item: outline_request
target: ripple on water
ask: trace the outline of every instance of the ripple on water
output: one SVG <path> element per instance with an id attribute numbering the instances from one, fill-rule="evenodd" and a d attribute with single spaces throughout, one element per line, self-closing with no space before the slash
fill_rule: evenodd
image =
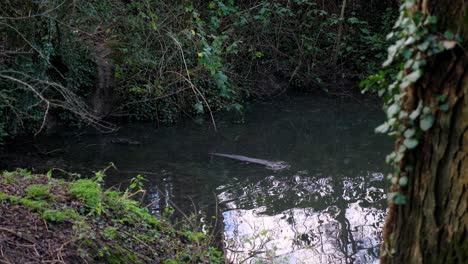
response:
<path id="1" fill-rule="evenodd" d="M 364 177 L 346 178 L 339 187 L 334 185 L 331 177 L 309 177 L 297 174 L 290 178 L 278 176 L 270 176 L 261 181 L 260 185 L 264 186 L 266 181 L 269 187 L 276 190 L 264 194 L 286 197 L 295 196 L 294 200 L 307 200 L 310 206 L 301 208 L 297 207 L 279 211 L 272 211 L 273 204 L 264 203 L 269 199 L 264 199 L 263 205 L 255 208 L 245 209 L 247 197 L 238 197 L 227 188 L 218 197 L 221 202 L 226 201 L 225 205 L 226 209 L 223 214 L 224 230 L 224 241 L 227 258 L 233 263 L 258 263 L 262 261 L 268 263 L 378 263 L 378 252 L 381 239 L 381 230 L 386 212 L 382 204 L 385 199 L 385 191 L 381 188 L 367 185 L 372 181 Z M 272 199 L 271 203 L 279 202 Z M 334 193 L 341 192 L 341 196 Z M 337 199 L 333 197 L 342 197 Z"/>

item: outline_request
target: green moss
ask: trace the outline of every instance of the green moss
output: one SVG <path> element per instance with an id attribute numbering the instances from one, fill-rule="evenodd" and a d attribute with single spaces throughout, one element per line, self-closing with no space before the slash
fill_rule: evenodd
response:
<path id="1" fill-rule="evenodd" d="M 8 200 L 9 196 L 5 193 L 0 191 L 0 203 L 2 203 L 7 200 Z"/>
<path id="2" fill-rule="evenodd" d="M 29 186 L 25 189 L 25 190 L 27 197 L 33 199 L 39 200 L 44 199 L 51 198 L 51 194 L 50 193 L 49 188 L 47 185 L 39 184 L 34 184 Z"/>
<path id="3" fill-rule="evenodd" d="M 110 190 L 105 192 L 106 196 L 108 197 L 110 201 L 116 201 L 121 198 L 122 194 L 117 191 L 112 191 Z"/>
<path id="4" fill-rule="evenodd" d="M 15 172 L 22 176 L 28 179 L 32 179 L 34 177 L 31 171 L 30 171 L 26 169 L 19 169 Z"/>
<path id="5" fill-rule="evenodd" d="M 3 183 L 8 185 L 9 184 L 15 183 L 16 179 L 16 173 L 14 172 L 3 171 L 2 176 L 2 181 Z"/>
<path id="6" fill-rule="evenodd" d="M 75 210 L 71 209 L 65 209 L 63 210 L 47 210 L 42 213 L 43 218 L 48 221 L 53 222 L 61 222 L 65 220 L 74 220 L 78 219 L 78 215 Z"/>
<path id="7" fill-rule="evenodd" d="M 48 207 L 48 203 L 44 201 L 40 200 L 42 201 L 31 200 L 26 198 L 24 198 L 20 200 L 21 204 L 27 207 L 31 210 L 34 211 L 38 211 L 40 212 L 44 210 Z"/>
<path id="8" fill-rule="evenodd" d="M 20 196 L 15 195 L 11 195 L 9 198 L 10 202 L 13 204 L 18 204 L 20 202 L 21 198 Z"/>
<path id="9" fill-rule="evenodd" d="M 55 236 L 60 239 L 64 237 L 78 243 L 67 245 L 90 263 L 161 263 L 170 258 L 177 263 L 199 263 L 201 259 L 209 259 L 209 263 L 223 263 L 221 253 L 209 246 L 210 240 L 200 233 L 186 231 L 192 230 L 193 226 L 186 224 L 179 225 L 177 230 L 165 217 L 157 217 L 139 203 L 131 198 L 136 196 L 129 190 L 122 192 L 111 190 L 103 191 L 99 184 L 99 179 L 85 179 L 61 182 L 45 175 L 31 175 L 30 179 L 16 173 L 11 176 L 14 183 L 12 187 L 0 193 L 0 200 L 11 201 L 2 207 L 20 203 L 21 207 L 15 206 L 16 210 L 28 210 L 36 213 L 31 215 L 41 222 L 45 220 L 49 223 L 47 228 L 52 231 L 45 236 Z M 36 233 L 35 223 L 17 223 L 25 226 L 29 226 L 32 233 L 39 238 L 45 237 L 43 233 Z M 93 212 L 84 216 L 78 213 L 89 208 Z M 193 239 L 196 243 L 188 242 L 187 234 L 193 234 Z M 25 190 L 17 196 L 11 190 Z M 0 175 L 0 180 L 5 178 L 5 175 Z M 59 190 L 67 190 L 66 194 Z M 190 224 L 197 221 L 189 220 Z"/>
<path id="10" fill-rule="evenodd" d="M 69 194 L 85 203 L 89 208 L 93 209 L 99 206 L 102 201 L 101 197 L 102 193 L 100 185 L 96 182 L 90 179 L 82 179 L 72 182 L 69 190 Z"/>
<path id="11" fill-rule="evenodd" d="M 108 239 L 109 240 L 114 240 L 116 238 L 117 234 L 117 229 L 114 227 L 108 227 L 104 229 L 103 234 L 104 238 Z"/>
<path id="12" fill-rule="evenodd" d="M 101 248 L 99 253 L 98 254 L 99 258 L 103 260 L 105 263 L 116 264 L 134 263 L 135 264 L 144 263 L 141 258 L 137 256 L 134 252 L 132 252 L 125 248 L 119 245 L 115 245 L 115 246 L 111 248 L 109 247 L 105 247 Z"/>

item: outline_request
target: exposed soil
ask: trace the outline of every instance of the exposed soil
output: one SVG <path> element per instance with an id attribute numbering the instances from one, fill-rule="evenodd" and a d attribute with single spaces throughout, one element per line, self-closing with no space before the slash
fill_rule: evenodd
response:
<path id="1" fill-rule="evenodd" d="M 73 224 L 69 221 L 58 224 L 49 225 L 39 214 L 31 212 L 27 206 L 19 204 L 13 204 L 9 202 L 3 201 L 0 204 L 0 261 L 3 263 L 35 263 L 39 262 L 62 263 L 71 263 L 84 261 L 77 252 L 78 246 L 73 238 L 75 233 L 72 229 Z M 47 184 L 48 178 L 45 176 L 34 177 L 34 180 L 24 178 L 20 181 L 13 184 L 7 184 L 2 180 L 0 183 L 0 190 L 10 196 L 19 196 L 24 193 L 25 186 L 33 184 Z M 59 200 L 57 202 L 69 203 L 65 201 L 66 194 L 63 189 L 55 188 L 52 191 Z"/>
<path id="2" fill-rule="evenodd" d="M 0 173 L 0 263 L 151 263 L 160 263 L 170 260 L 176 261 L 171 263 L 222 263 L 220 253 L 203 241 L 202 237 L 194 239 L 186 235 L 197 232 L 186 225 L 176 229 L 166 220 L 154 216 L 124 194 L 110 190 L 101 192 L 99 183 L 93 180 L 64 181 L 51 178 L 45 175 L 34 175 L 24 171 Z M 83 196 L 73 194 L 73 185 L 86 182 L 99 191 L 99 195 L 87 196 L 88 189 L 82 188 Z M 31 186 L 46 188 L 47 192 L 31 191 Z M 90 202 L 97 197 L 99 202 L 92 206 Z"/>

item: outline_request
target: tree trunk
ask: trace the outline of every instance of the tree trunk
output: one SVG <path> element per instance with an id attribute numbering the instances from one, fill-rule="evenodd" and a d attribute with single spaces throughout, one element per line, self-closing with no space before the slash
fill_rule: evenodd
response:
<path id="1" fill-rule="evenodd" d="M 336 38 L 334 52 L 332 58 L 332 65 L 335 66 L 337 65 L 338 57 L 338 56 L 340 49 L 342 35 L 343 27 L 345 16 L 345 12 L 346 8 L 347 0 L 343 0 L 339 20 L 337 36 Z"/>
<path id="2" fill-rule="evenodd" d="M 438 27 L 442 33 L 446 30 L 459 33 L 463 40 L 465 47 L 461 46 L 433 57 L 425 68 L 425 75 L 409 92 L 410 96 L 414 96 L 415 102 L 423 100 L 426 105 L 437 105 L 437 95 L 448 94 L 447 102 L 450 107 L 448 111 L 437 110 L 435 114 L 436 120 L 432 129 L 423 136 L 419 146 L 404 157 L 405 166 L 410 164 L 413 169 L 408 173 L 409 182 L 404 192 L 408 202 L 404 205 L 390 204 L 388 215 L 384 230 L 384 240 L 390 243 L 395 251 L 393 256 L 382 255 L 382 263 L 466 263 L 468 259 L 468 243 L 467 238 L 468 214 L 467 210 L 468 200 L 468 59 L 466 43 L 468 42 L 468 3 L 462 0 L 453 1 L 445 0 L 422 0 L 417 3 L 417 10 L 437 16 L 439 20 Z"/>
<path id="3" fill-rule="evenodd" d="M 95 115 L 99 118 L 103 118 L 107 116 L 111 112 L 113 104 L 114 84 L 114 66 L 111 61 L 110 57 L 112 53 L 112 51 L 106 44 L 105 40 L 99 40 L 95 45 L 96 60 L 98 71 L 98 82 L 93 92 L 91 97 L 92 105 Z"/>

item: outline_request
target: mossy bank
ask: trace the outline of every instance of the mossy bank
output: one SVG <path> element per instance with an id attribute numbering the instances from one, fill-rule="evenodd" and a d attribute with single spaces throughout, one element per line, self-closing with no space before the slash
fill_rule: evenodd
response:
<path id="1" fill-rule="evenodd" d="M 136 189 L 122 192 L 112 189 L 104 190 L 101 185 L 103 173 L 98 173 L 91 179 L 64 180 L 52 178 L 50 173 L 46 175 L 36 175 L 24 170 L 0 173 L 0 262 L 5 263 L 133 263 L 224 263 L 221 252 L 212 245 L 210 236 L 198 231 L 196 227 L 187 223 L 175 226 L 163 217 L 153 215 L 147 209 L 131 198 L 143 191 L 135 183 Z"/>

